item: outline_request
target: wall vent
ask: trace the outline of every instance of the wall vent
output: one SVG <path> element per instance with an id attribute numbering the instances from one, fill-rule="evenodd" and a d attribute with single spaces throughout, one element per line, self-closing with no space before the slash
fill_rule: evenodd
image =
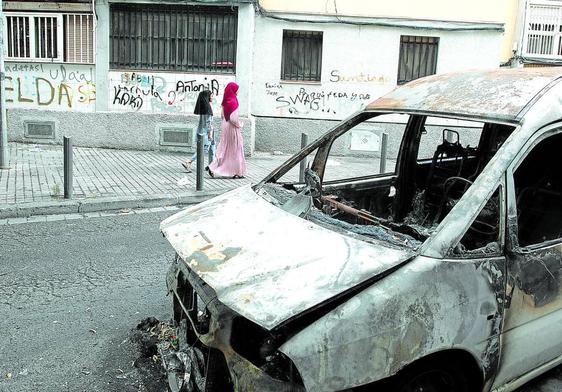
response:
<path id="1" fill-rule="evenodd" d="M 192 141 L 193 129 L 184 127 L 161 127 L 160 130 L 160 145 L 165 146 L 169 146 L 192 147 Z"/>
<path id="2" fill-rule="evenodd" d="M 55 139 L 55 123 L 51 121 L 24 121 L 24 135 L 26 138 L 41 139 Z"/>

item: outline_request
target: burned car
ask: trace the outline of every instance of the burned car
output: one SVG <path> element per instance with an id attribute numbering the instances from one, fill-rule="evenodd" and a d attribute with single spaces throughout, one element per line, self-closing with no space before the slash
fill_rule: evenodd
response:
<path id="1" fill-rule="evenodd" d="M 470 72 L 426 77 L 397 88 L 339 124 L 300 151 L 255 186 L 245 186 L 184 210 L 162 222 L 161 231 L 178 253 L 166 277 L 180 342 L 176 352 L 165 358 L 172 390 L 241 391 L 512 391 L 534 377 L 562 363 L 562 95 L 561 72 L 553 67 Z M 381 166 L 379 150 L 356 152 L 359 169 L 354 172 L 344 159 L 355 135 L 371 130 L 388 134 L 388 150 L 396 153 Z M 294 175 L 300 161 L 311 158 L 301 181 Z"/>

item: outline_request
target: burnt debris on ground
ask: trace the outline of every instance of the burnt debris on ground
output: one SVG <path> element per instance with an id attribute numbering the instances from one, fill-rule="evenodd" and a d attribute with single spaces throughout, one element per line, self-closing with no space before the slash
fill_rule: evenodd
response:
<path id="1" fill-rule="evenodd" d="M 130 340 L 137 347 L 138 357 L 134 360 L 133 365 L 138 371 L 148 392 L 161 392 L 166 390 L 167 381 L 167 377 L 162 364 L 157 345 L 164 340 L 169 340 L 173 341 L 174 337 L 175 329 L 171 328 L 168 324 L 153 317 L 148 317 L 140 322 L 135 329 L 132 330 Z"/>

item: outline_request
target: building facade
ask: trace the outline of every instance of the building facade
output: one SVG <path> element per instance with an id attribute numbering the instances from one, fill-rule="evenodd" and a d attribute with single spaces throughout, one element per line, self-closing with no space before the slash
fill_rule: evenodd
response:
<path id="1" fill-rule="evenodd" d="M 215 95 L 214 113 L 220 113 L 220 102 L 225 85 L 231 80 L 240 84 L 239 97 L 246 151 L 249 155 L 255 150 L 293 152 L 298 148 L 301 132 L 307 132 L 312 139 L 332 125 L 398 85 L 425 75 L 479 68 L 495 68 L 509 59 L 516 14 L 515 0 L 502 0 L 492 3 L 479 0 L 461 5 L 444 0 L 377 2 L 348 1 L 210 0 L 191 3 L 137 1 L 83 0 L 62 2 L 17 0 L 4 2 L 4 38 L 5 74 L 4 93 L 7 110 L 9 140 L 60 143 L 63 135 L 72 137 L 77 145 L 144 149 L 193 148 L 196 117 L 191 114 L 199 90 L 210 89 Z"/>
<path id="2" fill-rule="evenodd" d="M 513 42 L 513 51 L 514 55 L 511 61 L 511 66 L 521 66 L 525 67 L 534 66 L 558 66 L 562 65 L 562 1 L 556 0 L 520 0 L 518 20 Z"/>

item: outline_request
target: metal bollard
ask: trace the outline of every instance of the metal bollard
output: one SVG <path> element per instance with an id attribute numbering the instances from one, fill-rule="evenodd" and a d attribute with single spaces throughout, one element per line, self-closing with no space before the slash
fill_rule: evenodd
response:
<path id="1" fill-rule="evenodd" d="M 304 173 L 307 166 L 308 157 L 307 155 L 300 163 L 299 178 L 299 182 L 304 182 Z M 305 133 L 301 133 L 301 150 L 308 145 L 308 135 Z"/>
<path id="2" fill-rule="evenodd" d="M 73 162 L 72 139 L 69 137 L 64 136 L 63 141 L 63 158 L 64 186 L 64 198 L 68 199 L 72 198 L 73 180 Z"/>
<path id="3" fill-rule="evenodd" d="M 196 174 L 196 191 L 203 191 L 203 182 L 204 160 L 204 152 L 203 135 L 198 133 L 197 136 L 197 151 Z"/>
<path id="4" fill-rule="evenodd" d="M 382 174 L 386 172 L 387 149 L 388 143 L 388 134 L 386 133 L 382 133 L 380 160 L 380 169 L 379 173 Z"/>

